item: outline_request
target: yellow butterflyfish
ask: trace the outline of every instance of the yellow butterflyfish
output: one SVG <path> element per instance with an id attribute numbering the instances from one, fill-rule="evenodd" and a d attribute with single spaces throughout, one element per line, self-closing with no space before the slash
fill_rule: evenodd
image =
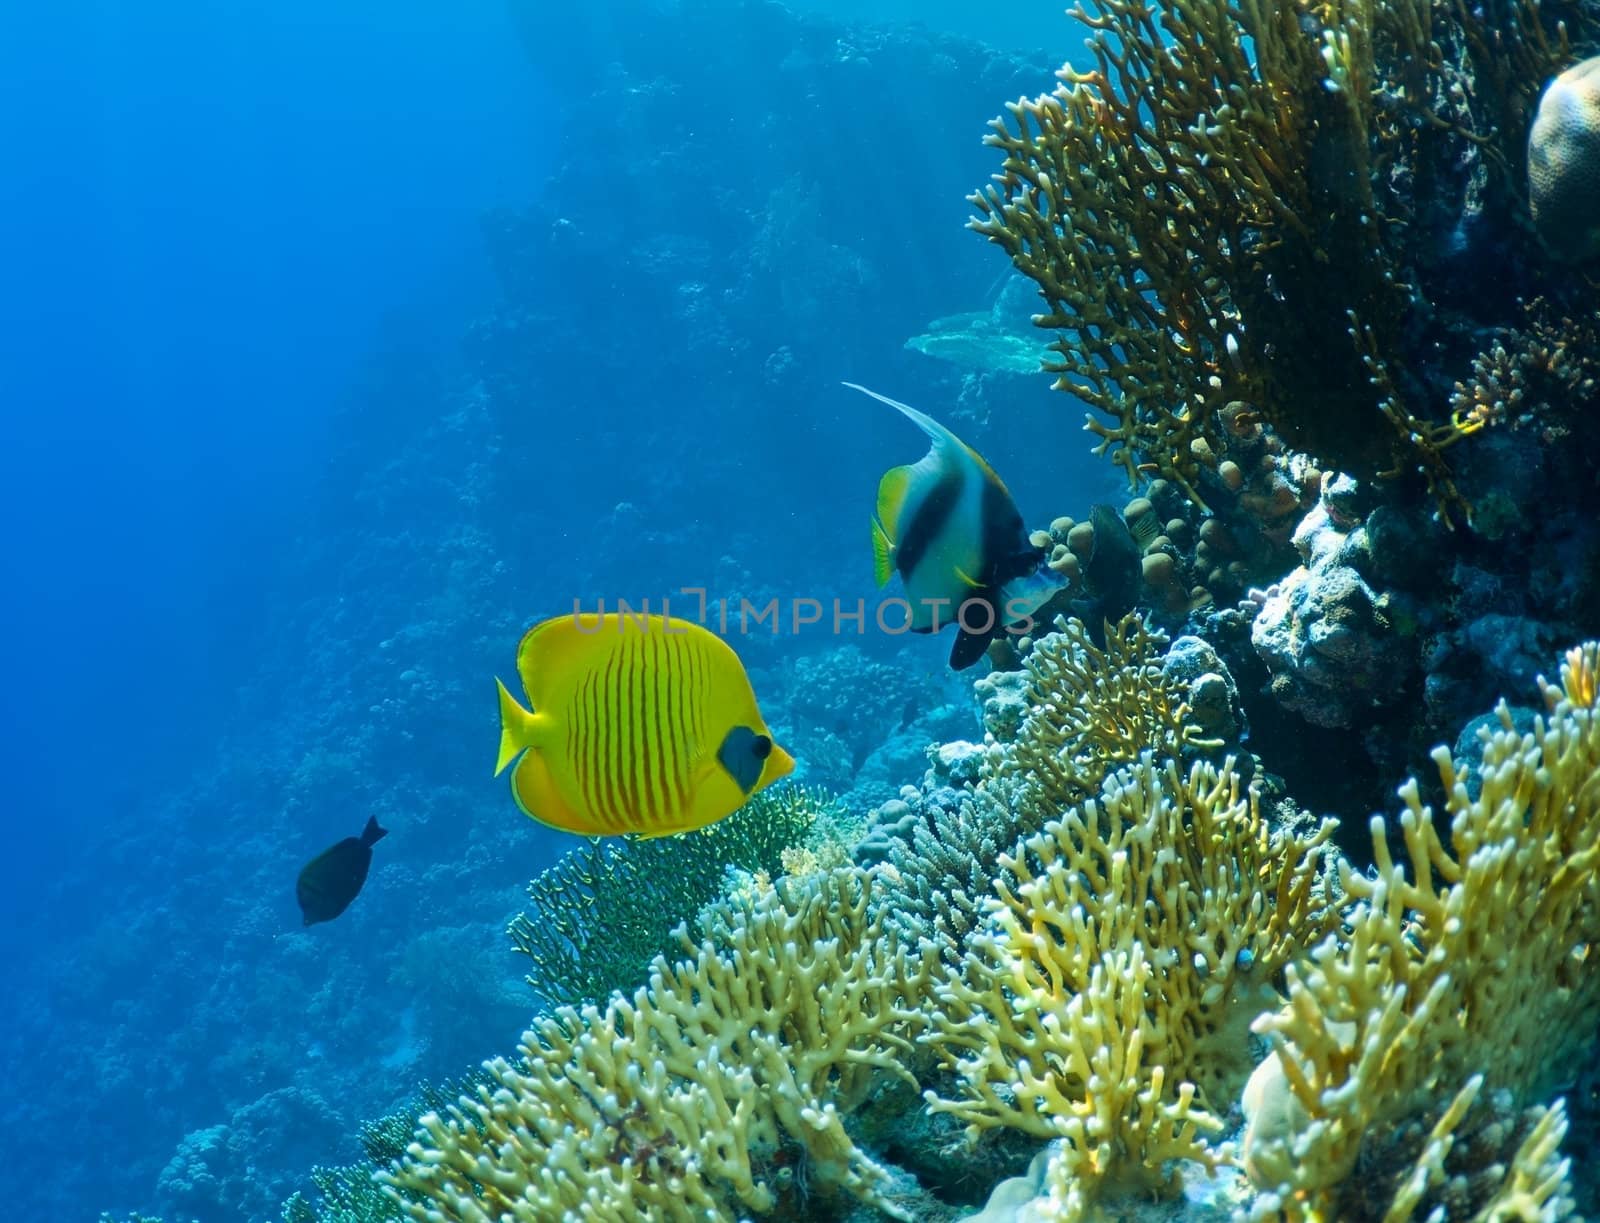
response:
<path id="1" fill-rule="evenodd" d="M 532 708 L 524 708 L 497 679 L 502 728 L 496 776 L 515 762 L 510 785 L 517 805 L 527 815 L 549 826 L 584 835 L 667 835 L 703 827 L 733 813 L 755 793 L 792 772 L 795 760 L 772 740 L 740 658 L 726 642 L 698 624 L 657 615 L 598 613 L 557 617 L 537 624 L 521 638 L 516 666 Z"/>

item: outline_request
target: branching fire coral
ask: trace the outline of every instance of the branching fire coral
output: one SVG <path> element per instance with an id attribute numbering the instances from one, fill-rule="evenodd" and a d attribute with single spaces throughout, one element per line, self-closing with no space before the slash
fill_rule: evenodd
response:
<path id="1" fill-rule="evenodd" d="M 968 936 L 981 922 L 981 903 L 989 891 L 1002 854 L 1077 803 L 1096 794 L 1107 774 L 1117 766 L 1136 762 L 1148 749 L 1177 758 L 1209 747 L 1184 702 L 1182 688 L 1162 672 L 1164 638 L 1134 613 L 1107 629 L 1105 648 L 1096 647 L 1081 621 L 1058 619 L 1059 630 L 1038 639 L 1027 657 L 1022 723 L 1013 742 L 988 744 L 983 779 L 975 794 L 955 809 L 938 812 L 912 829 L 910 845 L 894 850 L 889 857 L 896 870 L 891 919 L 910 937 L 932 939 L 946 959 L 956 963 Z"/>
<path id="2" fill-rule="evenodd" d="M 1027 658 L 1027 714 L 1014 744 L 991 751 L 989 777 L 1021 787 L 1012 805 L 1030 805 L 1048 819 L 1097 792 L 1105 776 L 1116 767 L 1136 762 L 1145 751 L 1181 758 L 1187 752 L 1217 745 L 1204 739 L 1185 702 L 1183 691 L 1163 673 L 1160 659 L 1167 640 L 1134 612 L 1107 630 L 1104 650 L 1096 646 L 1080 620 L 1060 620 L 1058 631 L 1038 639 Z M 1018 831 L 1031 832 L 1037 825 L 1022 824 Z"/>
<path id="3" fill-rule="evenodd" d="M 974 197 L 976 230 L 1001 246 L 1049 304 L 1035 322 L 1056 332 L 1056 385 L 1087 401 L 1099 446 L 1134 479 L 1159 473 L 1200 501 L 1200 476 L 1227 444 L 1219 416 L 1228 404 L 1243 404 L 1276 426 L 1290 443 L 1359 475 L 1421 467 L 1448 501 L 1440 450 L 1460 435 L 1448 416 L 1421 430 L 1439 404 L 1406 402 L 1372 376 L 1398 383 L 1405 321 L 1415 291 L 1413 263 L 1425 241 L 1410 220 L 1464 190 L 1458 166 L 1494 154 L 1507 165 L 1520 133 L 1502 118 L 1566 56 L 1560 40 L 1547 39 L 1534 0 L 1510 0 L 1506 21 L 1492 22 L 1446 0 L 1178 0 L 1155 7 L 1138 0 L 1087 0 L 1072 13 L 1092 29 L 1090 69 L 1063 68 L 1054 93 L 1013 103 L 988 140 L 1005 158 L 993 184 Z M 1474 114 L 1463 81 L 1468 68 L 1494 85 L 1501 103 Z"/>
<path id="4" fill-rule="evenodd" d="M 1600 975 L 1594 963 L 1600 930 L 1600 647 L 1592 643 L 1568 653 L 1559 685 L 1545 685 L 1548 714 L 1527 734 L 1518 733 L 1503 703 L 1500 729 L 1486 736 L 1481 766 L 1472 771 L 1442 748 L 1434 752 L 1446 798 L 1447 829 L 1421 800 L 1415 781 L 1403 786 L 1400 825 L 1411 866 L 1409 872 L 1392 859 L 1382 818 L 1371 824 L 1376 870 L 1370 878 L 1344 867 L 1341 882 L 1357 906 L 1346 916 L 1347 936 L 1318 946 L 1309 962 L 1289 968 L 1289 1009 L 1260 1021 L 1276 1051 L 1257 1073 L 1248 1160 L 1253 1177 L 1278 1194 L 1289 1219 L 1360 1218 L 1346 1203 L 1358 1161 L 1375 1162 L 1373 1146 L 1395 1122 L 1414 1117 L 1434 1127 L 1426 1148 L 1400 1180 L 1409 1205 L 1400 1218 L 1445 1180 L 1445 1157 L 1481 1087 L 1507 1090 L 1518 1105 L 1544 1100 L 1594 1041 L 1600 1020 Z M 1559 1115 L 1534 1127 L 1545 1141 L 1565 1123 Z"/>
<path id="5" fill-rule="evenodd" d="M 965 961 L 939 988 L 934 1030 L 924 1037 L 961 1077 L 963 1097 L 929 1102 L 967 1121 L 973 1132 L 1002 1125 L 1063 1142 L 1047 1176 L 1057 1220 L 1083 1219 L 1097 1197 L 1110 1188 L 1157 1192 L 1172 1188 L 1162 1164 L 1177 1157 L 1216 1163 L 1200 1133 L 1216 1130 L 1250 1068 L 1249 1023 L 1277 998 L 1271 982 L 1287 960 L 1328 931 L 1332 919 L 1317 882 L 1329 824 L 1308 839 L 1267 829 L 1254 792 L 1243 787 L 1232 767 L 1197 762 L 1185 776 L 1175 760 L 1158 761 L 1147 753 L 1137 765 L 1111 774 L 1100 795 L 1065 813 L 1002 860 L 986 926 L 969 940 Z"/>
<path id="6" fill-rule="evenodd" d="M 629 997 L 615 995 L 605 1007 L 561 1008 L 525 1033 L 519 1063 L 491 1062 L 493 1085 L 447 1111 L 422 1117 L 422 1135 L 385 1179 L 408 1216 L 427 1223 L 582 1219 L 596 1223 L 725 1219 L 772 1210 L 795 1185 L 797 1160 L 812 1194 L 843 1190 L 897 1218 L 910 1217 L 885 1193 L 885 1171 L 846 1133 L 842 1117 L 858 1104 L 874 1072 L 906 1075 L 900 1064 L 925 1020 L 918 1004 L 932 971 L 930 953 L 910 954 L 869 910 L 871 874 L 845 869 L 793 882 L 730 909 L 718 926 L 727 941 L 703 943 L 683 962 L 655 961 L 648 985 Z"/>

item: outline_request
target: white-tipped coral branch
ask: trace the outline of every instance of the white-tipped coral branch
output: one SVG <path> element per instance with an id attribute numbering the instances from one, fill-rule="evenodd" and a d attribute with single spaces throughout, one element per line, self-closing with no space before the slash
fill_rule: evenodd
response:
<path id="1" fill-rule="evenodd" d="M 973 936 L 963 965 L 939 989 L 934 1031 L 926 1036 L 962 1079 L 962 1098 L 929 1102 L 967 1121 L 973 1133 L 1001 1125 L 1063 1141 L 1046 1174 L 1055 1219 L 1086 1219 L 1096 1200 L 1111 1191 L 1162 1192 L 1175 1188 L 1166 1163 L 1180 1157 L 1214 1167 L 1218 1157 L 1201 1135 L 1218 1131 L 1230 1100 L 1250 1071 L 1249 1023 L 1278 998 L 1270 983 L 1285 961 L 1330 929 L 1317 878 L 1328 825 L 1309 839 L 1267 829 L 1254 792 L 1243 786 L 1231 765 L 1195 764 L 1188 773 L 1147 753 L 1137 765 L 1112 774 L 1101 792 L 1003 857 L 986 927 Z"/>
<path id="2" fill-rule="evenodd" d="M 525 1033 L 519 1064 L 497 1061 L 488 1067 L 495 1083 L 448 1112 L 423 1116 L 419 1138 L 384 1179 L 409 1217 L 428 1223 L 580 1219 L 602 1223 L 727 1219 L 774 1210 L 786 1192 L 842 1190 L 896 1218 L 910 1217 L 885 1193 L 886 1172 L 844 1131 L 843 1116 L 858 1103 L 874 1071 L 907 1076 L 900 1063 L 925 1019 L 919 1006 L 932 969 L 931 952 L 909 957 L 869 909 L 871 878 L 865 870 L 841 869 L 763 894 L 717 924 L 722 938 L 702 944 L 683 963 L 656 962 L 648 985 L 629 998 L 616 993 L 606 1007 L 562 1008 Z"/>
<path id="3" fill-rule="evenodd" d="M 1600 975 L 1593 961 L 1600 941 L 1600 712 L 1596 711 L 1600 648 L 1592 643 L 1569 652 L 1559 685 L 1543 684 L 1548 714 L 1524 735 L 1501 704 L 1501 728 L 1486 736 L 1477 768 L 1436 750 L 1447 823 L 1424 804 L 1414 780 L 1402 787 L 1401 827 L 1410 870 L 1392 859 L 1384 820 L 1372 821 L 1375 868 L 1370 876 L 1343 870 L 1344 889 L 1357 904 L 1347 918 L 1348 936 L 1322 944 L 1308 962 L 1288 969 L 1290 1007 L 1258 1022 L 1276 1050 L 1254 1081 L 1248 1169 L 1260 1185 L 1276 1192 L 1286 1218 L 1348 1218 L 1353 1169 L 1405 1160 L 1413 1165 L 1389 1218 L 1406 1219 L 1444 1180 L 1443 1161 L 1481 1083 L 1509 1094 L 1512 1107 L 1539 1102 L 1560 1086 L 1600 1025 Z M 1516 1159 L 1524 1195 L 1559 1203 L 1559 1177 L 1536 1177 L 1531 1169 L 1552 1163 L 1563 1119 L 1541 1116 Z M 1419 1155 L 1406 1151 L 1406 1123 L 1419 1120 L 1433 1128 Z"/>

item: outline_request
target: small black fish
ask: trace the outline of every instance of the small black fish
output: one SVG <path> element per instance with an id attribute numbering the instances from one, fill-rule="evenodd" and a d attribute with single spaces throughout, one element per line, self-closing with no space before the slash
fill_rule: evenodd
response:
<path id="1" fill-rule="evenodd" d="M 372 858 L 372 846 L 388 832 L 377 824 L 376 817 L 370 817 L 362 834 L 345 838 L 320 854 L 304 867 L 299 875 L 296 888 L 297 899 L 303 914 L 303 926 L 331 920 L 340 915 L 358 895 L 367 877 Z"/>

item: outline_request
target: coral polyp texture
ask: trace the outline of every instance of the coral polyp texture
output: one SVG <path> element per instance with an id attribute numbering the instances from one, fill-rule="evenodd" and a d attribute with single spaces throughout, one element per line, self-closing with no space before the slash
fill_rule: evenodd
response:
<path id="1" fill-rule="evenodd" d="M 1101 791 L 1002 857 L 985 925 L 969 939 L 965 959 L 938 988 L 935 1027 L 926 1037 L 960 1078 L 960 1095 L 930 1102 L 980 1130 L 1004 1126 L 1061 1142 L 1045 1173 L 1054 1220 L 1085 1220 L 1108 1192 L 1172 1194 L 1179 1185 L 1170 1161 L 1183 1159 L 1214 1167 L 1219 1157 L 1205 1139 L 1215 1136 L 1251 1066 L 1249 1023 L 1278 999 L 1271 983 L 1287 961 L 1328 932 L 1334 919 L 1318 881 L 1328 824 L 1307 838 L 1268 829 L 1254 791 L 1243 785 L 1231 766 L 1197 763 L 1185 773 L 1176 761 L 1146 754 L 1136 765 L 1112 773 Z"/>
<path id="2" fill-rule="evenodd" d="M 1183 686 L 1162 672 L 1163 637 L 1132 614 L 1106 630 L 1104 647 L 1097 646 L 1080 620 L 1058 619 L 1058 629 L 1035 640 L 1022 673 L 996 673 L 977 682 L 977 690 L 991 706 L 1004 702 L 1012 712 L 991 719 L 1006 735 L 1005 743 L 990 737 L 983 750 L 983 774 L 975 791 L 954 796 L 947 806 L 934 806 L 924 819 L 910 821 L 906 835 L 886 856 L 895 869 L 891 918 L 911 937 L 935 942 L 948 959 L 958 959 L 967 937 L 980 925 L 983 899 L 989 894 L 1002 854 L 1083 799 L 1097 795 L 1107 774 L 1153 750 L 1174 758 L 1215 746 L 1191 716 Z"/>
<path id="3" fill-rule="evenodd" d="M 1369 876 L 1343 866 L 1340 882 L 1353 903 L 1342 934 L 1287 970 L 1289 1006 L 1257 1023 L 1275 1050 L 1255 1075 L 1247 1167 L 1288 1219 L 1363 1219 L 1362 1195 L 1373 1193 L 1372 1168 L 1393 1168 L 1396 1207 L 1385 1218 L 1426 1217 L 1441 1194 L 1470 1192 L 1469 1179 L 1450 1163 L 1452 1147 L 1483 1122 L 1481 1096 L 1504 1092 L 1502 1111 L 1541 1105 L 1592 1051 L 1600 1016 L 1600 973 L 1593 962 L 1600 934 L 1600 650 L 1593 642 L 1568 653 L 1559 685 L 1543 685 L 1547 712 L 1524 734 L 1502 703 L 1497 730 L 1482 732 L 1482 763 L 1471 767 L 1442 748 L 1435 752 L 1445 804 L 1439 820 L 1413 780 L 1403 787 L 1400 826 L 1410 868 L 1393 860 L 1385 820 L 1371 822 L 1375 869 Z M 1501 1123 L 1501 1143 L 1513 1143 L 1515 1167 L 1559 1170 L 1551 1151 L 1566 1122 L 1560 1111 L 1536 1109 L 1522 1128 Z M 1536 1218 L 1560 1197 L 1560 1176 L 1524 1178 L 1529 1213 L 1474 1216 Z M 1508 1189 L 1504 1183 L 1484 1187 L 1474 1210 Z"/>
<path id="4" fill-rule="evenodd" d="M 1185 701 L 1185 692 L 1162 672 L 1161 658 L 1167 638 L 1149 628 L 1139 614 L 1130 614 L 1115 625 L 1106 625 L 1105 646 L 1097 646 L 1081 620 L 1059 619 L 1057 630 L 1038 639 L 1025 659 L 1027 714 L 1010 749 L 993 752 L 990 776 L 1030 791 L 1019 803 L 1053 814 L 1098 791 L 1104 777 L 1114 768 L 1137 761 L 1144 752 L 1154 750 L 1175 757 L 1218 744 L 1204 738 Z"/>
<path id="5" fill-rule="evenodd" d="M 603 839 L 580 845 L 527 885 L 533 908 L 512 920 L 508 932 L 516 949 L 529 957 L 532 966 L 526 980 L 548 1004 L 574 1006 L 601 1000 L 616 989 L 632 990 L 654 958 L 673 949 L 671 929 L 719 896 L 727 868 L 774 873 L 781 867 L 784 851 L 800 844 L 833 801 L 822 792 L 787 782 L 761 793 L 727 819 L 685 836 L 641 840 Z"/>
<path id="6" fill-rule="evenodd" d="M 1420 473 L 1447 511 L 1460 507 L 1443 451 L 1478 428 L 1412 375 L 1416 317 L 1433 252 L 1449 244 L 1447 216 L 1467 206 L 1499 216 L 1516 209 L 1518 164 L 1532 97 L 1568 52 L 1531 0 L 1512 0 L 1481 10 L 1420 0 L 1292 0 L 1180 0 L 1155 8 L 1134 0 L 1092 0 L 1072 11 L 1090 30 L 1091 67 L 1063 66 L 1054 92 L 1012 103 L 988 139 L 1004 157 L 992 184 L 974 197 L 976 230 L 1001 246 L 1048 304 L 1034 321 L 1058 334 L 1049 366 L 1061 388 L 1087 402 L 1098 447 L 1137 481 L 1153 474 L 1173 481 L 1199 502 L 1227 443 L 1222 410 L 1234 406 L 1267 420 L 1293 445 L 1356 475 Z"/>
<path id="7" fill-rule="evenodd" d="M 601 1007 L 560 1008 L 525 1033 L 519 1061 L 490 1063 L 491 1084 L 447 1111 L 423 1116 L 418 1140 L 385 1178 L 405 1214 L 421 1222 L 588 1219 L 599 1223 L 720 1219 L 773 1211 L 787 1195 L 847 1193 L 895 1218 L 911 1218 L 887 1193 L 888 1174 L 846 1131 L 843 1118 L 860 1103 L 874 1073 L 906 1075 L 900 1064 L 926 1019 L 920 1005 L 932 967 L 929 953 L 907 952 L 868 907 L 873 880 L 864 870 L 842 869 L 772 889 L 730 909 L 714 924 L 723 942 L 706 941 L 678 963 L 657 959 L 646 986 Z"/>
<path id="8" fill-rule="evenodd" d="M 1600 56 L 1592 57 L 1556 76 L 1543 94 L 1530 132 L 1528 170 L 1532 216 L 1545 242 L 1556 252 L 1580 262 L 1600 258 L 1600 128 Z"/>

